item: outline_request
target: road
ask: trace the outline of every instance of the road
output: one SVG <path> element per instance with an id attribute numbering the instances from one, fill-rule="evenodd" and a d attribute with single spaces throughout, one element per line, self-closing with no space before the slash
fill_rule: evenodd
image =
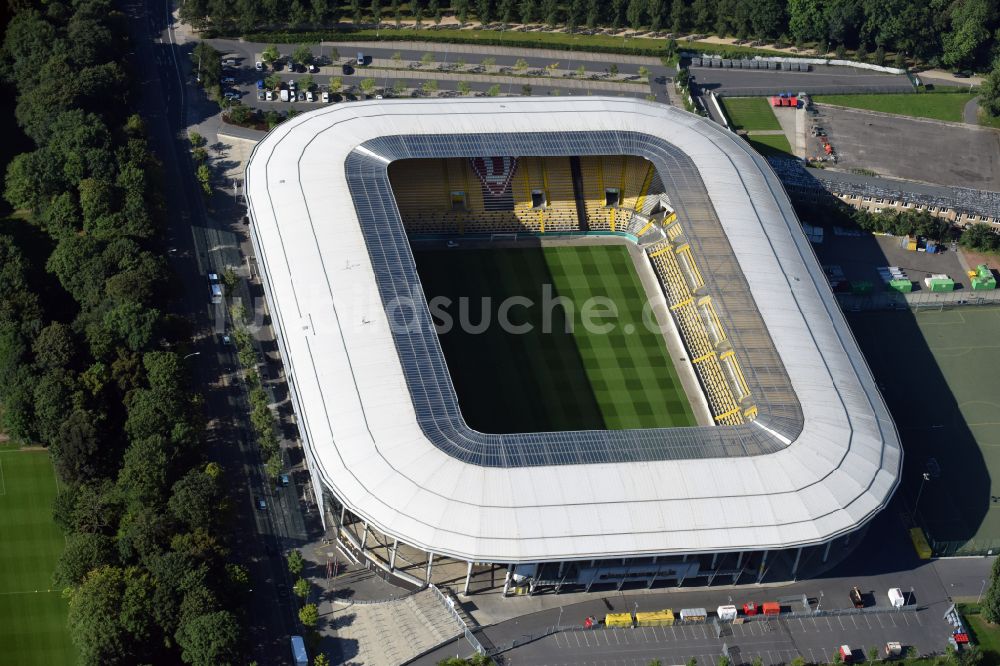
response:
<path id="1" fill-rule="evenodd" d="M 219 343 L 226 319 L 225 307 L 213 308 L 209 302 L 205 273 L 210 269 L 221 272 L 227 265 L 242 265 L 238 229 L 240 211 L 222 195 L 221 204 L 209 211 L 194 179 L 185 131 L 192 117 L 203 119 L 208 111 L 195 92 L 186 85 L 187 56 L 174 43 L 169 27 L 169 6 L 162 0 L 134 0 L 125 6 L 135 46 L 135 66 L 140 94 L 139 110 L 146 122 L 151 148 L 162 163 L 163 188 L 168 205 L 170 257 L 182 298 L 168 307 L 192 319 L 195 332 L 190 370 L 195 384 L 206 398 L 204 408 L 208 423 L 207 440 L 209 457 L 223 464 L 234 504 L 234 552 L 251 573 L 252 592 L 245 612 L 250 624 L 248 635 L 252 657 L 261 663 L 280 664 L 288 660 L 288 635 L 297 632 L 294 604 L 289 593 L 290 583 L 282 557 L 282 549 L 305 542 L 307 531 L 296 486 L 274 492 L 266 478 L 247 423 L 248 411 L 245 394 L 236 374 L 237 364 L 233 348 Z M 256 498 L 266 498 L 267 511 L 255 509 Z"/>
<path id="2" fill-rule="evenodd" d="M 880 92 L 912 92 L 913 88 L 907 76 L 886 74 L 848 67 L 816 65 L 811 72 L 794 72 L 692 67 L 690 71 L 694 80 L 701 89 L 731 96 L 748 96 L 776 94 L 787 91 L 794 92 L 804 91 L 813 94 L 823 93 Z"/>

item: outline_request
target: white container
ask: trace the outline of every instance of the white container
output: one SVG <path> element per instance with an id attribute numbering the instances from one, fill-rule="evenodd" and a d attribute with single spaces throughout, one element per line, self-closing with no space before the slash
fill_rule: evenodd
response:
<path id="1" fill-rule="evenodd" d="M 888 590 L 888 597 L 891 605 L 896 608 L 900 608 L 904 606 L 906 602 L 905 598 L 900 588 L 892 588 Z"/>
<path id="2" fill-rule="evenodd" d="M 735 605 L 724 605 L 717 608 L 717 614 L 720 620 L 729 621 L 737 619 L 738 612 Z"/>

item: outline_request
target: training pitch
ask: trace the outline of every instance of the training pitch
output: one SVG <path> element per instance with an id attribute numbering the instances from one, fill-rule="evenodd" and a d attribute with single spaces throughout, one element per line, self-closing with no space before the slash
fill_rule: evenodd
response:
<path id="1" fill-rule="evenodd" d="M 0 446 L 0 569 L 0 662 L 21 665 L 41 665 L 72 664 L 77 661 L 67 630 L 67 601 L 62 598 L 61 590 L 52 589 L 52 574 L 64 544 L 64 537 L 52 520 L 52 505 L 56 492 L 56 481 L 48 454 L 43 451 L 21 451 Z"/>
<path id="2" fill-rule="evenodd" d="M 1000 368 L 1000 307 L 962 307 L 943 311 L 861 313 L 852 315 L 849 320 L 897 423 L 906 456 L 902 486 L 903 499 L 911 512 L 919 494 L 918 519 L 938 555 L 977 554 L 1000 548 L 1000 399 L 997 392 L 997 373 Z"/>
<path id="3" fill-rule="evenodd" d="M 590 429 L 619 429 L 693 426 L 697 424 L 660 331 L 643 325 L 643 309 L 647 300 L 626 247 L 619 245 L 474 249 L 415 252 L 419 275 L 434 314 L 434 297 L 447 297 L 453 304 L 445 309 L 455 324 L 439 337 L 465 419 L 471 428 L 488 433 L 536 432 Z M 497 324 L 497 314 L 505 298 L 524 297 L 534 304 L 529 307 L 514 304 L 507 317 L 513 326 L 531 326 L 530 333 L 507 332 Z M 584 309 L 586 304 L 603 312 L 609 302 L 617 309 L 617 317 L 593 320 L 610 328 L 606 332 L 583 326 Z M 491 313 L 490 325 L 474 330 L 459 325 L 462 296 L 467 299 L 465 320 L 474 325 L 483 322 L 484 312 Z M 571 306 L 545 308 L 546 292 L 551 302 L 560 297 Z"/>

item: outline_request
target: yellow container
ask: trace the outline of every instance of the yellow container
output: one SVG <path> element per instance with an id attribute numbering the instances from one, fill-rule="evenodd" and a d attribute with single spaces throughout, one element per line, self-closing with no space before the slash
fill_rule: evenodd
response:
<path id="1" fill-rule="evenodd" d="M 613 613 L 611 614 L 607 614 L 605 620 L 605 626 L 610 627 L 633 627 L 633 622 L 631 613 Z"/>
<path id="2" fill-rule="evenodd" d="M 932 555 L 932 550 L 927 541 L 922 529 L 918 527 L 915 527 L 910 530 L 910 537 L 919 558 L 923 560 L 930 559 Z"/>
<path id="3" fill-rule="evenodd" d="M 636 625 L 640 627 L 651 626 L 670 626 L 674 624 L 674 616 L 673 611 L 669 609 L 650 612 L 639 612 L 635 614 Z"/>

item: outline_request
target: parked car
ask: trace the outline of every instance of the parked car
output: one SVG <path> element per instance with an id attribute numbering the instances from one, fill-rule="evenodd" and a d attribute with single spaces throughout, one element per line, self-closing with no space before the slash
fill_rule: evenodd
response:
<path id="1" fill-rule="evenodd" d="M 228 91 L 224 93 L 224 98 L 231 101 L 240 99 L 240 94 L 232 91 Z"/>
<path id="2" fill-rule="evenodd" d="M 311 91 L 306 91 L 305 93 L 305 97 L 306 101 L 311 102 L 317 101 L 313 92 Z"/>
<path id="3" fill-rule="evenodd" d="M 304 91 L 299 91 L 297 97 L 298 101 L 306 101 L 306 92 Z"/>
<path id="4" fill-rule="evenodd" d="M 969 78 L 972 72 L 966 71 L 955 71 L 951 74 L 956 78 Z"/>
<path id="5" fill-rule="evenodd" d="M 288 81 L 288 85 L 289 89 L 294 89 L 296 86 L 296 80 L 292 79 Z"/>
<path id="6" fill-rule="evenodd" d="M 263 497 L 258 497 L 257 500 L 257 508 L 260 510 L 266 510 L 267 506 L 266 501 Z"/>
<path id="7" fill-rule="evenodd" d="M 260 61 L 256 61 L 255 64 L 255 70 L 258 71 L 264 71 L 264 66 L 262 62 Z"/>
<path id="8" fill-rule="evenodd" d="M 259 90 L 263 90 L 265 86 L 264 85 L 264 81 L 262 80 L 257 80 L 256 85 L 257 89 Z"/>
<path id="9" fill-rule="evenodd" d="M 269 91 L 265 91 L 265 100 L 268 101 L 274 101 L 276 97 L 274 91 L 273 91 L 267 90 Z"/>
<path id="10" fill-rule="evenodd" d="M 230 85 L 235 84 L 235 78 L 233 77 L 224 77 L 221 79 L 221 83 Z"/>
<path id="11" fill-rule="evenodd" d="M 851 589 L 849 594 L 851 602 L 855 608 L 862 608 L 865 606 L 863 596 L 859 587 L 856 586 Z"/>
<path id="12" fill-rule="evenodd" d="M 237 63 L 235 59 L 230 58 L 222 59 L 222 67 L 236 67 Z"/>
<path id="13" fill-rule="evenodd" d="M 257 99 L 260 101 L 264 101 L 268 98 L 266 98 L 266 94 L 264 90 L 258 90 L 257 95 Z"/>
<path id="14" fill-rule="evenodd" d="M 309 72 L 312 73 L 316 73 L 319 71 L 319 67 L 314 63 L 311 63 L 308 68 Z"/>
<path id="15" fill-rule="evenodd" d="M 288 486 L 290 481 L 289 476 L 288 474 L 281 474 L 279 477 L 279 482 L 281 486 L 286 487 Z"/>
<path id="16" fill-rule="evenodd" d="M 324 90 L 321 94 L 321 101 L 324 103 L 329 103 L 330 101 L 330 93 Z"/>
<path id="17" fill-rule="evenodd" d="M 358 52 L 356 58 L 356 64 L 360 66 L 366 65 L 365 64 L 365 56 L 363 52 Z"/>

